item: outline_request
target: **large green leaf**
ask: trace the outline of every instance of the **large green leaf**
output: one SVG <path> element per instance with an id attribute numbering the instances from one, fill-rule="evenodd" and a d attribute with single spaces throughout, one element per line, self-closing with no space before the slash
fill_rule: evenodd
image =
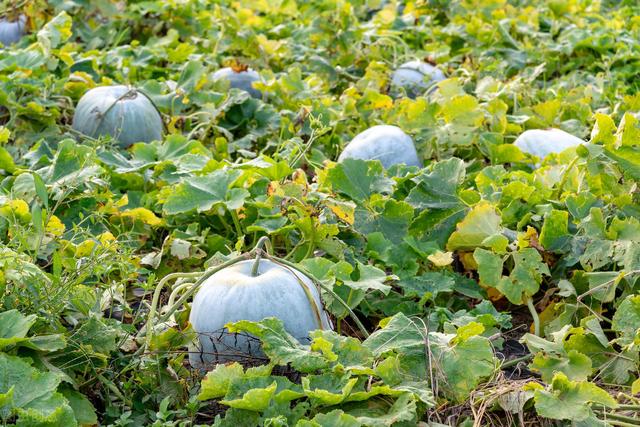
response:
<path id="1" fill-rule="evenodd" d="M 465 171 L 464 162 L 456 158 L 452 158 L 435 164 L 430 171 L 423 169 L 420 174 L 411 179 L 416 183 L 415 187 L 411 189 L 406 199 L 407 202 L 417 209 L 452 209 L 460 206 L 461 202 L 457 194 L 458 190 L 464 179 L 465 175 Z"/>
<path id="2" fill-rule="evenodd" d="M 383 166 L 378 162 L 368 162 L 357 159 L 346 159 L 345 161 L 337 164 L 328 171 L 325 183 L 331 187 L 335 192 L 343 194 L 347 196 L 352 200 L 362 204 L 368 201 L 373 194 L 389 194 L 393 189 L 393 181 L 385 176 Z"/>
<path id="3" fill-rule="evenodd" d="M 633 344 L 638 345 L 640 342 L 640 295 L 630 295 L 621 303 L 612 319 L 612 329 L 620 335 L 619 341 L 621 345 L 628 345 Z"/>
<path id="4" fill-rule="evenodd" d="M 595 403 L 613 408 L 617 406 L 616 401 L 605 391 L 594 384 L 584 381 L 571 381 L 562 373 L 556 373 L 548 390 L 542 389 L 537 389 L 534 394 L 535 406 L 539 415 L 549 418 L 562 420 L 581 421 L 589 418 L 592 414 L 590 404 Z"/>
<path id="5" fill-rule="evenodd" d="M 38 371 L 21 358 L 0 353 L 0 402 L 4 403 L 0 408 L 0 413 L 5 416 L 14 415 L 18 416 L 17 424 L 23 426 L 73 426 L 77 425 L 73 412 L 66 399 L 56 391 L 62 376 L 49 372 Z"/>
<path id="6" fill-rule="evenodd" d="M 267 318 L 259 322 L 245 321 L 240 321 L 226 325 L 225 326 L 230 333 L 241 332 L 246 332 L 260 339 L 264 353 L 270 358 L 273 363 L 284 365 L 290 364 L 295 368 L 303 372 L 311 372 L 328 366 L 329 361 L 320 354 L 313 352 L 307 347 L 301 345 L 296 339 L 286 332 L 281 321 L 275 318 Z"/>
<path id="7" fill-rule="evenodd" d="M 485 201 L 475 206 L 457 226 L 456 230 L 449 238 L 447 245 L 447 250 L 472 250 L 476 248 L 485 246 L 485 241 L 495 236 L 501 236 L 501 217 L 493 206 Z M 497 249 L 506 247 L 506 238 L 502 243 L 498 244 Z"/>
<path id="8" fill-rule="evenodd" d="M 242 188 L 231 188 L 234 181 L 239 178 L 242 172 L 235 170 L 231 171 L 221 170 L 217 170 L 207 175 L 187 178 L 173 189 L 166 199 L 163 208 L 164 213 L 168 215 L 174 215 L 193 211 L 202 212 L 209 210 L 219 204 L 224 206 L 230 210 L 238 209 L 243 206 L 245 199 L 249 196 L 249 192 Z"/>

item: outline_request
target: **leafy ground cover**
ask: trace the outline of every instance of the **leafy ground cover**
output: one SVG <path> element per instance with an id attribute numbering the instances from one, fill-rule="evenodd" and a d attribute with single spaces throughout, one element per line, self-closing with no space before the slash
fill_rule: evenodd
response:
<path id="1" fill-rule="evenodd" d="M 637 69 L 640 65 L 640 8 L 635 1 L 557 0 L 534 2 L 495 0 L 414 1 L 250 0 L 36 0 L 5 2 L 2 11 L 27 15 L 29 32 L 18 44 L 0 49 L 0 412 L 4 424 L 27 426 L 111 425 L 116 426 L 293 426 L 538 425 L 627 426 L 640 424 L 640 207 L 640 131 Z M 203 376 L 188 366 L 187 347 L 194 335 L 188 323 L 189 304 L 174 305 L 180 290 L 156 287 L 168 274 L 209 269 L 253 248 L 262 236 L 269 236 L 275 254 L 323 281 L 325 306 L 334 320 L 335 331 L 314 331 L 309 346 L 293 341 L 276 318 L 228 325 L 233 331 L 252 335 L 263 342 L 264 365 L 222 364 Z M 124 149 L 112 140 L 82 137 L 71 126 L 75 104 L 88 89 L 107 84 L 132 84 L 154 101 L 165 122 L 165 139 Z M 413 137 L 426 166 L 383 168 L 378 161 L 335 160 L 349 139 L 378 123 L 396 125 Z M 447 74 L 436 90 L 414 99 L 394 93 L 389 84 L 392 70 L 407 61 L 426 58 Z M 589 143 L 542 160 L 521 153 L 512 143 L 524 129 L 559 127 Z M 259 99 L 210 78 L 216 70 L 231 63 L 249 66 L 261 74 Z M 360 328 L 335 296 L 341 297 L 361 322 Z"/>

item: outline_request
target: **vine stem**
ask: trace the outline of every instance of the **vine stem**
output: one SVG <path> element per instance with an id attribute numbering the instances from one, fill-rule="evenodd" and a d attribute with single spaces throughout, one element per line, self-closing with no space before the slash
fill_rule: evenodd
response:
<path id="1" fill-rule="evenodd" d="M 639 411 L 640 413 L 640 405 L 620 404 L 618 406 L 613 409 L 616 410 L 632 410 Z M 594 405 L 594 409 L 600 410 L 604 410 L 607 408 L 601 405 Z"/>
<path id="2" fill-rule="evenodd" d="M 605 419 L 609 419 L 624 422 L 633 423 L 630 425 L 638 426 L 640 423 L 640 419 L 638 418 L 621 415 L 608 412 L 600 408 L 594 408 L 594 411 L 598 412 L 602 416 L 607 418 Z"/>
<path id="3" fill-rule="evenodd" d="M 147 322 L 145 328 L 138 333 L 138 338 L 146 337 L 145 346 L 149 347 L 153 334 L 153 320 L 156 314 L 159 300 L 162 290 L 169 281 L 181 278 L 198 278 L 192 287 L 186 291 L 178 301 L 168 308 L 168 311 L 160 317 L 160 323 L 167 320 L 175 311 L 188 297 L 192 295 L 202 282 L 215 273 L 223 269 L 240 261 L 247 259 L 247 255 L 242 255 L 203 272 L 181 273 L 173 273 L 166 276 L 159 282 L 155 289 Z"/>
<path id="4" fill-rule="evenodd" d="M 520 363 L 521 362 L 525 362 L 533 358 L 535 356 L 532 354 L 526 354 L 528 355 L 523 356 L 510 360 L 506 361 L 500 365 L 501 370 L 502 369 L 509 368 L 509 367 L 514 366 Z"/>
<path id="5" fill-rule="evenodd" d="M 534 306 L 532 297 L 528 297 L 526 300 L 526 304 L 532 316 L 534 324 L 534 333 L 536 336 L 540 336 L 540 321 L 539 316 Z"/>
<path id="6" fill-rule="evenodd" d="M 153 325 L 152 325 L 157 309 L 161 293 L 164 288 L 168 282 L 178 279 L 183 278 L 194 278 L 198 277 L 202 273 L 196 272 L 194 273 L 173 273 L 169 274 L 162 278 L 156 287 L 152 299 L 150 309 L 145 329 L 141 331 L 139 336 L 144 336 L 143 332 L 147 333 L 147 346 L 150 342 L 152 333 L 147 332 L 152 329 Z"/>
<path id="7" fill-rule="evenodd" d="M 628 272 L 623 272 L 614 278 L 610 280 L 600 284 L 592 288 L 578 296 L 577 297 L 577 301 L 581 302 L 583 298 L 596 292 L 603 288 L 607 287 L 622 279 L 627 277 L 627 276 L 640 273 L 640 270 L 632 270 Z"/>

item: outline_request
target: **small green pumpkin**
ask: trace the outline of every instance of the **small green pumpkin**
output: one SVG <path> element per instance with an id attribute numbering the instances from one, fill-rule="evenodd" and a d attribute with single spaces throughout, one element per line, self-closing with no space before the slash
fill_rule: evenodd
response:
<path id="1" fill-rule="evenodd" d="M 76 131 L 93 138 L 97 138 L 108 135 L 118 142 L 121 147 L 125 148 L 137 142 L 149 142 L 162 139 L 163 129 L 162 118 L 154 105 L 146 95 L 132 87 L 122 85 L 97 87 L 86 92 L 78 103 L 74 114 L 72 126 Z"/>

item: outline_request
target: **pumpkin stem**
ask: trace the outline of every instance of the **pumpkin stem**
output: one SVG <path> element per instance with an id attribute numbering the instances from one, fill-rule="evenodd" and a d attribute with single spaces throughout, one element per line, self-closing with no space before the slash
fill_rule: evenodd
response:
<path id="1" fill-rule="evenodd" d="M 264 251 L 263 247 L 266 248 L 266 253 L 273 256 L 273 249 L 270 240 L 267 236 L 262 236 L 256 244 L 254 248 L 251 252 L 255 254 L 255 261 L 252 267 L 251 272 L 251 276 L 255 277 L 259 275 L 259 266 L 262 255 L 265 251 Z"/>

